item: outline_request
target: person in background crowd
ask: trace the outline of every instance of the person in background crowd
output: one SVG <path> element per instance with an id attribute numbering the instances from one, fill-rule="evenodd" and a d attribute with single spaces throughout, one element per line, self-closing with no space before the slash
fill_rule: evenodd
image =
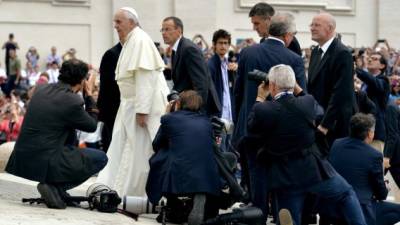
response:
<path id="1" fill-rule="evenodd" d="M 28 64 L 29 62 L 33 68 L 39 68 L 39 66 L 38 62 L 40 57 L 38 53 L 36 48 L 32 46 L 32 48 L 31 46 L 25 56 Z"/>
<path id="2" fill-rule="evenodd" d="M 17 51 L 15 50 L 19 49 L 18 43 L 14 40 L 14 34 L 10 32 L 8 41 L 3 44 L 2 49 L 4 49 L 6 50 L 5 55 L 5 63 L 6 73 L 8 77 L 10 75 L 9 70 L 10 53 L 10 49 L 11 50 Z"/>
<path id="3" fill-rule="evenodd" d="M 374 136 L 374 141 L 370 143 L 374 148 L 382 152 L 384 148 L 385 134 L 385 123 L 384 121 L 387 104 L 390 93 L 390 84 L 389 80 L 385 75 L 387 64 L 387 60 L 379 53 L 375 52 L 368 56 L 367 63 L 362 67 L 358 67 L 356 70 L 357 77 L 364 82 L 360 89 L 366 92 L 368 96 L 374 103 L 376 107 L 376 112 L 375 116 L 376 120 L 376 124 Z M 366 55 L 361 57 L 367 57 Z"/>
<path id="4" fill-rule="evenodd" d="M 212 80 L 216 89 L 218 96 L 219 100 L 222 105 L 222 110 L 217 116 L 223 120 L 225 124 L 225 128 L 227 129 L 227 134 L 222 135 L 222 142 L 221 147 L 222 151 L 227 151 L 229 148 L 231 135 L 233 130 L 233 118 L 235 118 L 235 112 L 233 89 L 236 77 L 237 63 L 228 62 L 227 54 L 231 43 L 231 35 L 226 31 L 221 29 L 214 32 L 212 40 L 213 44 L 213 48 L 215 53 L 212 58 L 208 60 L 208 68 L 210 72 Z"/>
<path id="5" fill-rule="evenodd" d="M 49 69 L 50 69 L 50 66 L 51 68 L 53 62 L 55 62 L 59 65 L 61 65 L 61 58 L 58 54 L 57 56 L 57 48 L 54 46 L 52 46 L 51 49 L 51 53 L 47 56 L 46 63 L 46 68 Z"/>

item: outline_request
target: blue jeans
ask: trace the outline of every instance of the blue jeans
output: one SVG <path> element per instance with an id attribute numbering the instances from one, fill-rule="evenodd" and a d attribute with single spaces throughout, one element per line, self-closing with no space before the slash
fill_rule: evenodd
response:
<path id="1" fill-rule="evenodd" d="M 338 174 L 329 179 L 310 186 L 306 188 L 294 188 L 278 190 L 274 192 L 274 197 L 277 209 L 287 208 L 291 212 L 294 224 L 299 225 L 301 224 L 301 217 L 303 209 L 304 201 L 308 193 L 315 194 L 331 203 L 331 204 L 340 206 L 340 213 L 345 219 L 348 225 L 366 225 L 365 219 L 356 195 L 352 187 Z"/>
<path id="2" fill-rule="evenodd" d="M 85 148 L 80 150 L 87 158 L 90 158 L 90 160 L 94 165 L 91 172 L 90 173 L 91 175 L 84 179 L 80 181 L 76 181 L 57 183 L 52 183 L 52 185 L 56 186 L 59 190 L 64 191 L 66 191 L 73 188 L 78 186 L 83 183 L 93 175 L 97 173 L 105 167 L 108 161 L 107 155 L 103 151 L 96 149 L 89 148 Z"/>

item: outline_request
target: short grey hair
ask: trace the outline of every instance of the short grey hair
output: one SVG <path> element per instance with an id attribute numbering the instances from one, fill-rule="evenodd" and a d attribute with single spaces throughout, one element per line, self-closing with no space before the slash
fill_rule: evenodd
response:
<path id="1" fill-rule="evenodd" d="M 293 15 L 292 15 L 288 13 L 281 13 L 277 14 L 271 18 L 271 23 L 269 29 L 269 34 L 276 37 L 280 37 L 285 35 L 285 34 L 290 32 L 292 33 L 296 32 L 296 24 L 295 24 Z"/>
<path id="2" fill-rule="evenodd" d="M 275 83 L 278 88 L 278 89 L 287 91 L 292 90 L 293 90 L 296 84 L 295 74 L 293 70 L 289 65 L 279 64 L 280 65 L 273 66 L 269 71 L 269 75 L 268 77 L 270 82 Z"/>

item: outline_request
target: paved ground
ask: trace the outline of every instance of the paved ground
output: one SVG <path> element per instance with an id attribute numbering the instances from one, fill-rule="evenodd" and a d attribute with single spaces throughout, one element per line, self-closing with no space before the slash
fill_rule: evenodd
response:
<path id="1" fill-rule="evenodd" d="M 40 197 L 36 190 L 37 183 L 23 179 L 4 173 L 0 173 L 0 225 L 56 225 L 122 225 L 139 224 L 148 225 L 159 224 L 153 219 L 143 218 L 146 217 L 155 217 L 152 215 L 144 215 L 137 221 L 131 218 L 118 213 L 109 214 L 77 208 L 73 208 L 69 207 L 64 210 L 49 209 L 44 205 L 30 205 L 27 203 L 22 203 L 21 199 L 25 197 Z M 85 195 L 86 189 L 93 181 L 93 179 L 75 189 L 71 193 L 74 195 Z"/>

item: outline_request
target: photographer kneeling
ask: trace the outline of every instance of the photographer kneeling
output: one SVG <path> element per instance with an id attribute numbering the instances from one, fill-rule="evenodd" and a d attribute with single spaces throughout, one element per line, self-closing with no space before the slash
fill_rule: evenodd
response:
<path id="1" fill-rule="evenodd" d="M 213 151 L 213 135 L 211 122 L 207 116 L 200 113 L 200 108 L 202 104 L 202 98 L 194 91 L 191 90 L 180 93 L 179 99 L 172 102 L 167 106 L 167 114 L 161 117 L 161 125 L 153 142 L 153 148 L 156 153 L 150 158 L 150 171 L 146 187 L 146 191 L 150 201 L 154 204 L 157 204 L 162 196 L 167 197 L 167 205 L 171 214 L 167 213 L 167 218 L 170 222 L 181 223 L 187 218 L 190 225 L 200 224 L 205 216 L 215 216 L 218 211 L 208 212 L 210 200 L 219 195 L 221 189 L 220 178 Z M 193 198 L 193 207 L 188 217 L 178 197 L 187 196 Z"/>
<path id="2" fill-rule="evenodd" d="M 290 66 L 280 64 L 271 68 L 269 72 L 269 81 L 268 88 L 263 82 L 259 87 L 256 101 L 260 101 L 254 105 L 249 117 L 248 122 L 248 133 L 259 137 L 260 146 L 264 146 L 258 151 L 257 158 L 261 165 L 265 166 L 268 183 L 268 188 L 273 194 L 275 205 L 277 210 L 285 208 L 291 211 L 295 225 L 301 224 L 301 216 L 305 198 L 308 193 L 313 193 L 333 204 L 340 206 L 340 213 L 349 225 L 359 225 L 366 224 L 356 196 L 352 188 L 333 168 L 326 159 L 322 158 L 315 144 L 315 127 L 313 123 L 318 113 L 318 104 L 312 96 L 303 93 L 301 89 L 296 83 L 294 72 Z M 264 101 L 269 91 L 272 97 L 272 101 Z"/>
<path id="3" fill-rule="evenodd" d="M 6 171 L 11 174 L 31 180 L 40 182 L 37 188 L 47 207 L 62 209 L 66 207 L 65 199 L 68 195 L 66 191 L 79 185 L 103 168 L 108 161 L 105 153 L 99 150 L 86 148 L 80 149 L 75 148 L 76 138 L 76 129 L 87 132 L 94 132 L 97 127 L 97 110 L 92 96 L 93 83 L 86 81 L 88 65 L 80 60 L 73 59 L 63 62 L 58 79 L 59 83 L 37 86 L 29 105 L 22 126 L 21 131 L 7 165 Z M 79 90 L 83 93 L 84 99 L 78 94 Z"/>

